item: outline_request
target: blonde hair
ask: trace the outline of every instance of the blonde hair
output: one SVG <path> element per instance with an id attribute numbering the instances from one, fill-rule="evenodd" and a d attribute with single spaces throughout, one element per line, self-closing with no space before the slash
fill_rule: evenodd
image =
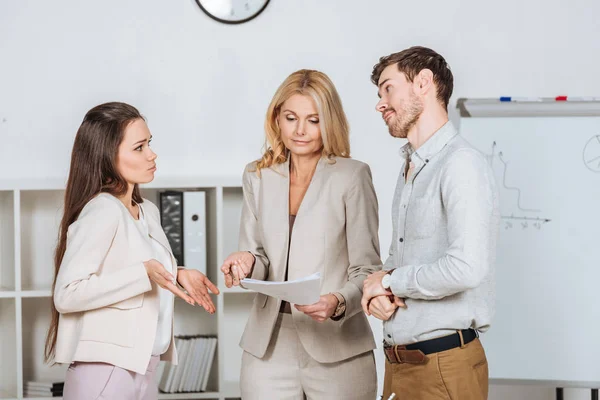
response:
<path id="1" fill-rule="evenodd" d="M 287 161 L 289 153 L 285 147 L 281 138 L 281 133 L 277 121 L 283 103 L 295 94 L 305 95 L 310 97 L 314 102 L 319 116 L 321 136 L 323 143 L 322 156 L 330 159 L 336 156 L 350 158 L 349 125 L 339 95 L 334 85 L 327 75 L 319 71 L 302 69 L 288 76 L 275 93 L 266 113 L 265 130 L 266 135 L 265 146 L 265 151 L 261 159 L 257 161 L 256 168 L 258 174 L 262 168 L 268 168 Z"/>

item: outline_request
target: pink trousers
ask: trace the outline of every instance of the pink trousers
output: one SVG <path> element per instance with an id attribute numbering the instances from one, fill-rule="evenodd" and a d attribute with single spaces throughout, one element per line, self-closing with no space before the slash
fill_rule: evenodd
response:
<path id="1" fill-rule="evenodd" d="M 158 400 L 158 391 L 154 376 L 159 360 L 159 356 L 152 356 L 146 371 L 144 375 L 123 369 L 110 364 L 95 362 L 75 362 L 70 365 L 66 375 L 62 400 Z"/>

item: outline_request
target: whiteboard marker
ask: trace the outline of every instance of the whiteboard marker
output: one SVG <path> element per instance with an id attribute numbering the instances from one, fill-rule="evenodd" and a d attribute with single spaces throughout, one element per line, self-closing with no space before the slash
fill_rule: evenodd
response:
<path id="1" fill-rule="evenodd" d="M 498 99 L 502 102 L 541 102 L 542 100 L 541 98 L 535 97 L 515 97 L 503 96 Z"/>
<path id="2" fill-rule="evenodd" d="M 598 99 L 590 96 L 585 96 L 587 97 L 567 97 L 567 101 L 581 101 L 579 102 L 586 101 L 593 101 Z"/>

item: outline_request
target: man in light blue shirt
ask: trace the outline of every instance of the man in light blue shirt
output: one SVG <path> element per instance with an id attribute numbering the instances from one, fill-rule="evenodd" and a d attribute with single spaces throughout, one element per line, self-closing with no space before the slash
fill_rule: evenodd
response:
<path id="1" fill-rule="evenodd" d="M 448 119 L 447 109 L 453 88 L 453 75 L 444 58 L 433 50 L 422 47 L 413 47 L 380 59 L 370 78 L 377 87 L 380 101 L 376 104 L 392 136 L 409 140 L 401 150 L 401 169 L 395 192 L 392 211 L 393 235 L 388 257 L 382 271 L 370 275 L 364 283 L 363 307 L 366 312 L 384 321 L 384 348 L 386 359 L 384 399 L 394 392 L 400 398 L 429 400 L 454 398 L 464 400 L 486 400 L 488 391 L 488 369 L 485 353 L 478 338 L 479 333 L 489 327 L 494 307 L 494 265 L 499 217 L 497 191 L 492 171 L 484 156 L 461 137 Z"/>

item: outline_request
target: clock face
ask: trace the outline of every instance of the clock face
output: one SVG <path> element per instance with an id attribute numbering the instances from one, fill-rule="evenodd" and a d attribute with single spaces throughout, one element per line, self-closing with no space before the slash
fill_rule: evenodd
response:
<path id="1" fill-rule="evenodd" d="M 196 0 L 197 3 L 204 12 L 212 18 L 220 22 L 232 24 L 239 24 L 251 20 L 260 14 L 266 7 L 270 0 Z"/>

